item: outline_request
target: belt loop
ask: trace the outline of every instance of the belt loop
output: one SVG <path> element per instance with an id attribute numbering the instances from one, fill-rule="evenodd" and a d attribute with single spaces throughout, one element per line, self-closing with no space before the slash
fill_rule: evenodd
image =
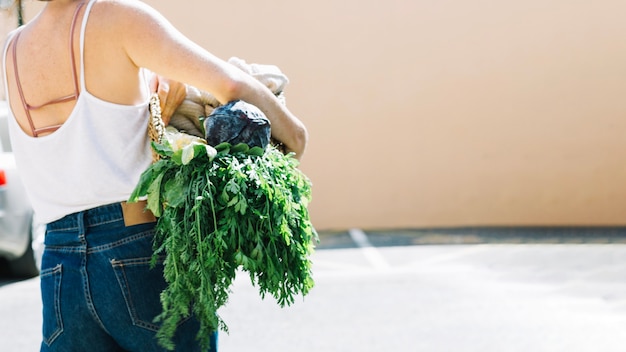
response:
<path id="1" fill-rule="evenodd" d="M 81 243 L 86 244 L 86 238 L 85 238 L 87 227 L 88 220 L 87 219 L 87 211 L 82 211 L 76 214 L 76 218 L 78 230 L 78 235 L 81 242 Z"/>

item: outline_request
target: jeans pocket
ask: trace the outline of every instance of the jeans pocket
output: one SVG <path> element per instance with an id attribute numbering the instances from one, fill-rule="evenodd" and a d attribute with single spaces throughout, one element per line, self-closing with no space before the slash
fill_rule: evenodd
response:
<path id="1" fill-rule="evenodd" d="M 41 271 L 40 276 L 41 291 L 43 307 L 43 341 L 46 345 L 50 346 L 63 331 L 63 322 L 61 316 L 61 291 L 62 265 L 60 264 L 52 268 L 45 269 Z"/>
<path id="2" fill-rule="evenodd" d="M 111 263 L 126 303 L 127 309 L 133 324 L 155 332 L 159 330 L 159 325 L 154 322 L 155 317 L 161 313 L 162 309 L 160 298 L 160 294 L 166 287 L 166 283 L 163 277 L 163 263 L 159 261 L 153 269 L 150 264 L 151 258 L 140 258 L 119 260 L 113 259 Z"/>

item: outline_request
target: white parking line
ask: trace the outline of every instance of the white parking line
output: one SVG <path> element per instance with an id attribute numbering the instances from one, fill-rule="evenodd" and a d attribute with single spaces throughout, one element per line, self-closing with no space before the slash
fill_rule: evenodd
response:
<path id="1" fill-rule="evenodd" d="M 366 235 L 362 230 L 358 229 L 350 229 L 349 234 L 352 239 L 361 250 L 366 258 L 375 269 L 380 270 L 387 270 L 391 268 L 389 264 L 376 248 L 372 245 Z"/>

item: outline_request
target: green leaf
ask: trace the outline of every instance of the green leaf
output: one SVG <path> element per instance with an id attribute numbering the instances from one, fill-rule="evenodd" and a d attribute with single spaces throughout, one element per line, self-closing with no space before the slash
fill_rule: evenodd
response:
<path id="1" fill-rule="evenodd" d="M 242 215 L 245 215 L 248 205 L 248 204 L 245 197 L 240 198 L 240 199 L 234 209 Z"/>
<path id="2" fill-rule="evenodd" d="M 258 146 L 253 146 L 255 147 L 250 148 L 247 152 L 248 155 L 257 156 L 261 156 L 265 153 L 265 149 L 262 148 Z"/>
<path id="3" fill-rule="evenodd" d="M 206 144 L 196 140 L 193 140 L 182 148 L 172 153 L 170 157 L 172 161 L 179 165 L 187 165 L 195 158 L 199 156 L 205 155 L 209 155 L 209 158 L 212 159 L 211 155 L 213 154 L 212 147 L 206 145 Z"/>
<path id="4" fill-rule="evenodd" d="M 230 180 L 225 186 L 225 190 L 231 193 L 232 194 L 237 194 L 239 193 L 241 188 L 240 187 L 235 180 L 236 179 L 230 179 Z"/>
<path id="5" fill-rule="evenodd" d="M 144 171 L 140 177 L 140 181 L 131 194 L 128 201 L 131 202 L 135 202 L 139 201 L 139 199 L 147 194 L 149 186 L 154 180 L 154 179 L 158 173 L 154 169 L 154 165 L 152 165 L 145 171 Z"/>
<path id="6" fill-rule="evenodd" d="M 223 189 L 222 192 L 220 192 L 219 200 L 226 204 L 229 200 L 230 198 L 226 189 Z"/>
<path id="7" fill-rule="evenodd" d="M 171 156 L 173 152 L 172 148 L 168 145 L 157 143 L 153 141 L 151 143 L 153 149 L 161 156 L 165 157 L 169 157 Z"/>
<path id="8" fill-rule="evenodd" d="M 182 154 L 181 159 L 182 165 L 188 165 L 194 157 L 195 155 L 195 143 L 193 143 L 186 145 L 182 150 Z"/>
<path id="9" fill-rule="evenodd" d="M 228 153 L 231 147 L 231 144 L 227 142 L 223 142 L 214 147 L 218 153 L 223 153 L 221 152 Z"/>
<path id="10" fill-rule="evenodd" d="M 208 155 L 209 161 L 213 161 L 217 154 L 217 150 L 211 146 L 206 144 L 202 146 L 204 146 L 207 157 Z"/>
<path id="11" fill-rule="evenodd" d="M 175 152 L 172 153 L 170 157 L 171 160 L 178 165 L 183 165 L 182 159 L 183 149 L 180 149 Z"/>
<path id="12" fill-rule="evenodd" d="M 244 143 L 238 143 L 238 144 L 234 146 L 230 149 L 230 153 L 232 154 L 239 153 L 244 153 L 248 151 L 250 149 L 248 145 Z"/>
<path id="13" fill-rule="evenodd" d="M 163 198 L 167 205 L 171 207 L 178 207 L 182 205 L 185 201 L 187 196 L 188 189 L 186 180 L 180 172 L 176 173 L 175 177 L 168 179 L 165 184 Z"/>
<path id="14" fill-rule="evenodd" d="M 230 200 L 227 204 L 227 205 L 225 206 L 230 207 L 236 204 L 237 202 L 238 204 L 239 198 L 236 196 L 234 196 L 234 197 L 230 199 Z"/>
<path id="15" fill-rule="evenodd" d="M 161 206 L 160 197 L 161 183 L 163 179 L 163 173 L 159 173 L 157 177 L 153 181 L 150 185 L 147 191 L 148 196 L 147 203 L 147 209 L 151 210 L 153 214 L 157 217 L 161 217 Z"/>

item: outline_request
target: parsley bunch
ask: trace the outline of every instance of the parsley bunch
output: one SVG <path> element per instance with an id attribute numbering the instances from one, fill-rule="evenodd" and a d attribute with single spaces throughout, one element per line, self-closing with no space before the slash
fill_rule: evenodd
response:
<path id="1" fill-rule="evenodd" d="M 318 239 L 310 220 L 307 207 L 311 197 L 311 182 L 297 167 L 299 162 L 291 154 L 285 155 L 270 145 L 265 149 L 239 144 L 234 146 L 224 143 L 214 147 L 194 141 L 176 152 L 168 143 L 152 145 L 161 158 L 144 172 L 129 201 L 135 201 L 147 195 L 148 208 L 158 217 L 154 246 L 153 265 L 159 260 L 164 260 L 164 277 L 169 286 L 161 293 L 162 312 L 155 320 L 162 323 L 157 336 L 162 345 L 171 350 L 175 347 L 171 340 L 179 323 L 193 313 L 201 323 L 198 338 L 203 346 L 208 346 L 210 333 L 218 329 L 228 331 L 227 326 L 217 313 L 218 309 L 227 303 L 231 285 L 238 269 L 249 273 L 251 281 L 263 298 L 268 294 L 274 297 L 281 307 L 292 304 L 297 294 L 306 295 L 313 286 L 310 256 Z"/>

